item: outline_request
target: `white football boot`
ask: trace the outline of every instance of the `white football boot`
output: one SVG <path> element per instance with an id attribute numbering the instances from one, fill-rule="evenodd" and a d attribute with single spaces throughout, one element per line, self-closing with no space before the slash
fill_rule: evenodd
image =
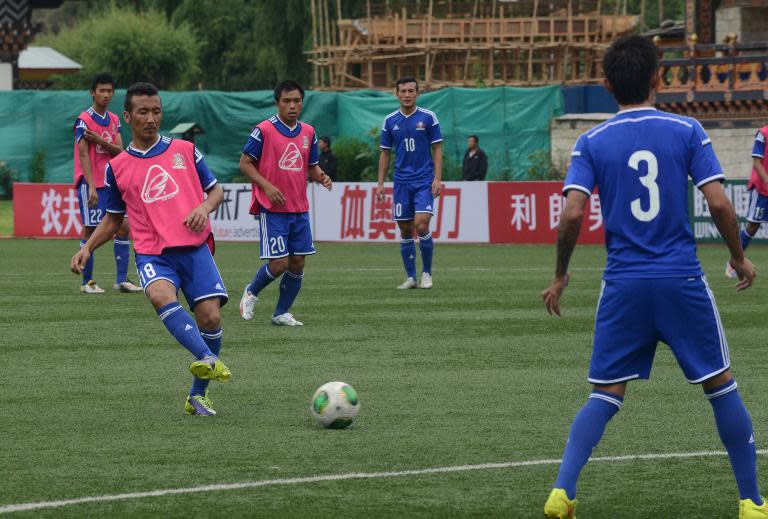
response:
<path id="1" fill-rule="evenodd" d="M 408 277 L 402 284 L 398 286 L 398 289 L 414 289 L 418 287 L 418 285 L 416 279 L 412 277 Z"/>
<path id="2" fill-rule="evenodd" d="M 136 285 L 129 280 L 120 283 L 116 283 L 113 287 L 116 291 L 123 293 L 138 293 L 143 291 L 142 287 Z"/>
<path id="3" fill-rule="evenodd" d="M 424 272 L 422 275 L 421 280 L 419 286 L 420 289 L 431 289 L 433 285 L 432 278 L 431 274 Z"/>
<path id="4" fill-rule="evenodd" d="M 244 290 L 243 295 L 240 302 L 240 311 L 241 317 L 245 320 L 252 320 L 256 304 L 258 301 L 258 297 L 250 293 L 247 285 Z"/>
<path id="5" fill-rule="evenodd" d="M 105 292 L 102 288 L 100 288 L 93 280 L 89 280 L 87 284 L 81 285 L 80 291 L 87 294 L 101 294 Z"/>
<path id="6" fill-rule="evenodd" d="M 728 262 L 726 262 L 725 272 L 725 276 L 732 279 L 738 279 L 738 275 L 737 273 L 730 264 L 729 260 Z"/>
<path id="7" fill-rule="evenodd" d="M 277 316 L 273 316 L 271 320 L 274 325 L 283 326 L 303 326 L 302 322 L 296 320 L 292 314 L 288 312 Z"/>

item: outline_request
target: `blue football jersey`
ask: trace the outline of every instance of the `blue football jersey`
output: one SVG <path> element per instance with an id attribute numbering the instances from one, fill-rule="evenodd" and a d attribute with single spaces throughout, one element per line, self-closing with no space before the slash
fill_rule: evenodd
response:
<path id="1" fill-rule="evenodd" d="M 394 182 L 407 182 L 432 181 L 434 174 L 434 165 L 432 157 L 432 144 L 443 141 L 438 120 L 434 112 L 418 107 L 407 117 L 398 110 L 388 115 L 384 120 L 381 132 L 381 148 L 394 150 L 395 155 L 394 174 Z"/>
<path id="2" fill-rule="evenodd" d="M 752 153 L 752 157 L 759 158 L 763 158 L 765 154 L 765 150 L 766 146 L 765 137 L 762 131 L 758 130 L 755 137 L 753 145 Z"/>
<path id="3" fill-rule="evenodd" d="M 599 193 L 606 235 L 607 259 L 604 279 L 701 276 L 703 272 L 696 256 L 695 240 L 690 227 L 688 209 L 688 177 L 699 188 L 708 182 L 724 180 L 724 175 L 706 132 L 695 119 L 662 112 L 651 108 L 623 110 L 606 122 L 597 126 L 579 137 L 573 151 L 563 190 L 577 189 L 589 194 L 596 186 Z"/>

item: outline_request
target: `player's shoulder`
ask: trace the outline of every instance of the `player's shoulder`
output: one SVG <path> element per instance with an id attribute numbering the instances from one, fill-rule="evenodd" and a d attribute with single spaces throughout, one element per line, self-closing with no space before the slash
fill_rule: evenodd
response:
<path id="1" fill-rule="evenodd" d="M 422 107 L 417 107 L 417 112 L 426 117 L 431 119 L 434 125 L 435 124 L 439 124 L 439 122 L 437 116 L 434 112 Z"/>
<path id="2" fill-rule="evenodd" d="M 313 133 L 314 133 L 315 129 L 313 126 L 303 121 L 299 121 L 300 126 L 301 124 L 302 131 Z"/>
<path id="3" fill-rule="evenodd" d="M 384 118 L 383 123 L 383 127 L 386 127 L 388 123 L 392 123 L 393 122 L 397 119 L 400 114 L 400 110 L 399 109 L 387 114 Z"/>

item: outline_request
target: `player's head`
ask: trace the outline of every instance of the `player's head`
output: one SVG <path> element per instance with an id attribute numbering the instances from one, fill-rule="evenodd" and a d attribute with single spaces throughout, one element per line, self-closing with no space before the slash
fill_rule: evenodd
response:
<path id="1" fill-rule="evenodd" d="M 132 85 L 126 90 L 124 120 L 130 125 L 134 139 L 150 141 L 155 139 L 160 127 L 162 119 L 162 106 L 157 87 L 150 83 L 140 82 Z"/>
<path id="2" fill-rule="evenodd" d="M 469 149 L 473 149 L 477 148 L 479 141 L 479 140 L 478 136 L 473 134 L 469 136 L 467 140 L 467 144 Z"/>
<path id="3" fill-rule="evenodd" d="M 604 84 L 620 105 L 630 105 L 643 103 L 650 99 L 657 85 L 658 57 L 656 46 L 648 39 L 640 36 L 629 36 L 618 39 L 610 46 L 603 59 L 603 67 L 605 76 Z"/>
<path id="4" fill-rule="evenodd" d="M 301 112 L 304 96 L 304 89 L 298 82 L 291 80 L 286 80 L 279 83 L 274 90 L 274 96 L 278 111 L 278 115 L 283 122 L 290 124 L 294 124 L 299 117 Z"/>
<path id="5" fill-rule="evenodd" d="M 330 150 L 331 144 L 331 139 L 327 136 L 322 136 L 318 139 L 320 150 L 323 152 L 327 151 L 325 150 Z"/>
<path id="6" fill-rule="evenodd" d="M 409 109 L 413 107 L 419 94 L 419 89 L 417 80 L 413 77 L 408 76 L 406 77 L 402 77 L 397 80 L 395 84 L 395 93 L 400 101 L 401 108 Z"/>
<path id="7" fill-rule="evenodd" d="M 111 75 L 107 73 L 99 73 L 92 78 L 90 92 L 94 102 L 100 108 L 106 108 L 111 101 L 114 95 L 114 81 Z"/>

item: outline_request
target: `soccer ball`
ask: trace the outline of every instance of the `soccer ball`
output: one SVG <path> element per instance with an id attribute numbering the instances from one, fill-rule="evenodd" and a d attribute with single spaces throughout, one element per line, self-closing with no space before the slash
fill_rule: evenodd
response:
<path id="1" fill-rule="evenodd" d="M 315 421 L 324 428 L 341 429 L 348 427 L 354 420 L 360 410 L 360 403 L 356 391 L 348 384 L 338 381 L 333 381 L 320 386 L 315 392 L 310 404 L 310 412 Z"/>

